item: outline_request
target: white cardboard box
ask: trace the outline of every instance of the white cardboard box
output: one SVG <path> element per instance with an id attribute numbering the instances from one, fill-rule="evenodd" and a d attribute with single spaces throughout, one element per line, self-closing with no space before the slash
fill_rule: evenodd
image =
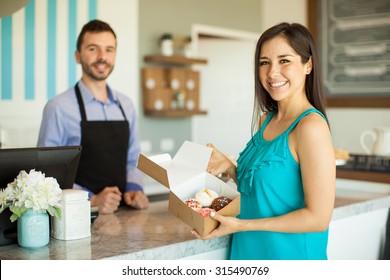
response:
<path id="1" fill-rule="evenodd" d="M 196 193 L 203 188 L 207 188 L 215 191 L 221 196 L 225 196 L 233 200 L 232 202 L 222 209 L 217 212 L 225 216 L 238 216 L 240 207 L 240 196 L 239 192 L 223 181 L 207 172 L 207 167 L 212 151 L 212 149 L 203 145 L 185 141 L 173 158 L 168 154 L 163 154 L 155 156 L 147 157 L 142 154 L 139 157 L 137 167 L 142 171 L 170 189 L 169 198 L 169 211 L 198 232 L 201 236 L 205 236 L 218 226 L 218 222 L 210 217 L 204 217 L 184 204 L 183 200 L 190 198 L 194 198 Z"/>

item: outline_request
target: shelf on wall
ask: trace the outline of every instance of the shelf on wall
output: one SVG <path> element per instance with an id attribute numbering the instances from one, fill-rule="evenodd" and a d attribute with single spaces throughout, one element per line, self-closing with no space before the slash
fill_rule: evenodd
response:
<path id="1" fill-rule="evenodd" d="M 204 115 L 208 112 L 199 108 L 199 84 L 200 76 L 199 71 L 193 70 L 188 67 L 194 64 L 207 64 L 207 60 L 203 58 L 186 57 L 178 55 L 166 56 L 165 55 L 148 55 L 143 58 L 146 63 L 154 63 L 162 65 L 142 68 L 143 107 L 145 116 L 160 118 L 183 118 L 198 115 Z M 184 93 L 185 99 L 183 105 L 184 110 L 171 110 L 172 101 L 179 102 L 177 93 Z M 175 108 L 181 108 L 179 106 Z"/>
<path id="2" fill-rule="evenodd" d="M 190 58 L 183 56 L 179 56 L 175 55 L 171 56 L 157 55 L 149 55 L 144 57 L 144 61 L 148 63 L 152 63 L 173 64 L 183 65 L 200 64 L 207 64 L 207 59 L 201 58 Z"/>
<path id="3" fill-rule="evenodd" d="M 155 117 L 164 117 L 175 118 L 190 117 L 196 115 L 206 115 L 207 113 L 207 111 L 203 110 L 182 110 L 168 111 L 164 111 L 146 110 L 145 113 L 146 116 Z"/>

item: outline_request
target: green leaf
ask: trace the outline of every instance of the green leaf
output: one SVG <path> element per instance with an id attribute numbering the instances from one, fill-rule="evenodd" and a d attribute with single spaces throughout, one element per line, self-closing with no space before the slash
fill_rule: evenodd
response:
<path id="1" fill-rule="evenodd" d="M 15 221 L 18 218 L 28 210 L 27 208 L 23 206 L 24 207 L 18 207 L 14 205 L 10 205 L 9 207 L 10 211 L 14 214 L 11 216 L 11 220 L 12 222 L 12 217 L 15 216 L 14 219 Z"/>
<path id="2" fill-rule="evenodd" d="M 55 217 L 59 217 L 57 218 L 61 219 L 61 209 L 58 207 L 49 206 L 49 208 L 47 209 L 50 215 Z"/>
<path id="3" fill-rule="evenodd" d="M 14 214 L 13 213 L 10 217 L 11 222 L 13 222 L 17 220 L 18 218 L 18 216 Z"/>

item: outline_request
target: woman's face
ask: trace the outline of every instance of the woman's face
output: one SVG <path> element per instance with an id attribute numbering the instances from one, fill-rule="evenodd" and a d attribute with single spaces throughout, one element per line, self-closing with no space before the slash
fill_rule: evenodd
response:
<path id="1" fill-rule="evenodd" d="M 290 100 L 295 96 L 303 94 L 305 96 L 305 83 L 306 75 L 310 73 L 312 65 L 311 60 L 304 64 L 301 62 L 301 58 L 294 50 L 283 36 L 277 36 L 264 43 L 260 51 L 259 60 L 259 76 L 261 84 L 270 95 L 273 100 L 277 101 Z"/>

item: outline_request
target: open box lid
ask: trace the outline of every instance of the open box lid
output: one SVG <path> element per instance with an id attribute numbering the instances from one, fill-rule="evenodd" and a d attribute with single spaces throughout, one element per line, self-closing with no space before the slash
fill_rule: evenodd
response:
<path id="1" fill-rule="evenodd" d="M 188 141 L 185 141 L 172 160 L 170 154 L 164 154 L 148 157 L 140 154 L 137 165 L 137 168 L 165 186 L 169 188 L 173 187 L 201 173 L 206 171 L 209 160 L 212 152 L 212 148 L 208 147 Z"/>

